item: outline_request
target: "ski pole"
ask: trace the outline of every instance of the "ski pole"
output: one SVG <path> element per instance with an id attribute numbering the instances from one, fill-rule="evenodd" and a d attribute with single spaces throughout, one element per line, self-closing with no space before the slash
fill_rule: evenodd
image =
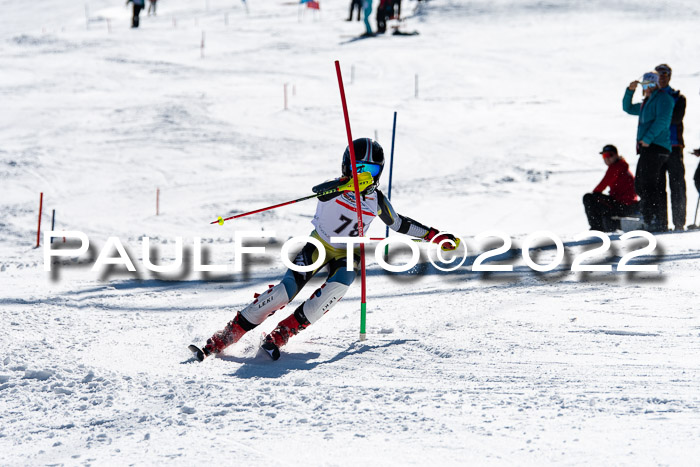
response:
<path id="1" fill-rule="evenodd" d="M 293 200 L 262 208 L 248 212 L 225 218 L 220 217 L 216 220 L 211 222 L 210 224 L 215 224 L 217 223 L 221 225 L 226 221 L 273 209 L 329 194 L 335 193 L 348 190 L 353 189 L 354 185 L 354 181 L 351 180 L 338 187 L 318 193 L 317 193 Z M 359 185 L 361 188 L 374 182 L 370 172 L 363 172 L 361 177 L 359 177 Z"/>
<path id="2" fill-rule="evenodd" d="M 698 207 L 700 207 L 700 193 L 698 197 L 698 201 L 696 204 L 696 209 L 694 219 L 694 225 L 698 225 L 697 223 Z"/>
<path id="3" fill-rule="evenodd" d="M 250 215 L 261 212 L 292 204 L 335 192 L 337 190 L 331 190 L 329 191 L 320 193 L 307 196 L 297 199 L 274 205 L 252 211 L 248 212 L 225 218 L 220 217 L 216 220 L 211 222 L 210 224 L 215 224 L 217 223 L 221 225 L 226 221 Z"/>

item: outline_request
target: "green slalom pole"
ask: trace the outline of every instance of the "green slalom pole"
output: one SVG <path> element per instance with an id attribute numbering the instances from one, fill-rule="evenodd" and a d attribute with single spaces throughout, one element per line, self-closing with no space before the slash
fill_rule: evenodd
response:
<path id="1" fill-rule="evenodd" d="M 387 197 L 391 202 L 391 192 L 393 169 L 394 149 L 396 126 L 397 112 L 395 111 L 394 113 L 392 135 L 391 152 L 390 159 L 389 180 L 388 189 L 388 193 Z M 385 247 L 385 258 L 388 258 L 389 250 L 388 243 Z M 386 237 L 390 236 L 389 235 L 389 226 L 386 227 Z"/>

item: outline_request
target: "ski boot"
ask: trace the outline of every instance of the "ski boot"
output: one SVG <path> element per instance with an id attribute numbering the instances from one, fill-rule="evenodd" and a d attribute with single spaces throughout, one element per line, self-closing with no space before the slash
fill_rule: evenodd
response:
<path id="1" fill-rule="evenodd" d="M 290 338 L 310 325 L 303 313 L 303 305 L 302 303 L 293 314 L 282 320 L 272 332 L 264 337 L 264 341 L 261 347 L 274 361 L 280 359 L 280 348 L 287 343 Z"/>
<path id="2" fill-rule="evenodd" d="M 234 319 L 228 323 L 224 329 L 216 333 L 208 339 L 206 345 L 201 349 L 194 345 L 188 346 L 189 350 L 193 352 L 198 361 L 202 361 L 209 356 L 220 352 L 230 345 L 239 341 L 242 336 L 249 330 L 256 326 L 249 323 L 239 312 Z"/>

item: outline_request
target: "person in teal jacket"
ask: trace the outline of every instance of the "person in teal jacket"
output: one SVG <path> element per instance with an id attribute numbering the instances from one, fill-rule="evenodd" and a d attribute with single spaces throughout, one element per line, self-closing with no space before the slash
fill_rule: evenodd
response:
<path id="1" fill-rule="evenodd" d="M 629 114 L 639 116 L 637 132 L 637 151 L 640 157 L 637 166 L 635 178 L 635 189 L 641 200 L 641 209 L 646 229 L 650 231 L 664 231 L 668 230 L 668 224 L 663 225 L 663 219 L 669 219 L 662 212 L 666 205 L 663 201 L 664 191 L 660 189 L 660 178 L 662 174 L 662 168 L 671 153 L 670 127 L 674 104 L 673 98 L 666 93 L 659 91 L 659 75 L 655 72 L 645 73 L 641 82 L 635 80 L 626 88 L 623 100 L 623 110 Z M 644 98 L 641 103 L 632 104 L 632 99 L 638 84 L 642 84 Z"/>

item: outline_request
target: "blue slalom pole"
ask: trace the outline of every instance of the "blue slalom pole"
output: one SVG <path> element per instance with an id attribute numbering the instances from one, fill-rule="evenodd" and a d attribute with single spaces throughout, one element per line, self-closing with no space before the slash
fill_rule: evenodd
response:
<path id="1" fill-rule="evenodd" d="M 391 192 L 393 169 L 394 151 L 395 137 L 396 127 L 397 111 L 394 112 L 392 134 L 391 153 L 390 158 L 389 181 L 387 198 L 391 201 Z M 386 245 L 385 250 L 385 257 L 388 257 L 388 245 Z M 389 235 L 389 226 L 386 227 L 386 237 L 390 236 Z"/>

